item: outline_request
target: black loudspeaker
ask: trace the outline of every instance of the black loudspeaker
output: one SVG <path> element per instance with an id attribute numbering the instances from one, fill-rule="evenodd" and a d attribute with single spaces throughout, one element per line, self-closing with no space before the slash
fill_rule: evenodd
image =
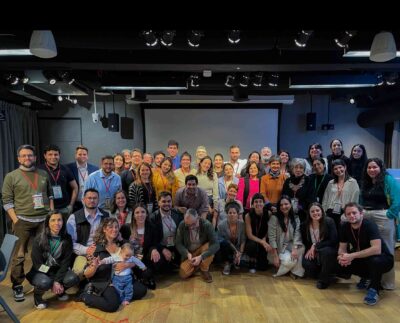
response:
<path id="1" fill-rule="evenodd" d="M 119 132 L 119 114 L 113 113 L 109 113 L 108 116 L 108 127 L 109 131 L 114 132 Z"/>
<path id="2" fill-rule="evenodd" d="M 134 119 L 127 117 L 121 117 L 121 138 L 124 139 L 134 139 Z"/>
<path id="3" fill-rule="evenodd" d="M 309 131 L 315 131 L 316 129 L 316 113 L 312 112 L 306 114 L 306 130 Z"/>

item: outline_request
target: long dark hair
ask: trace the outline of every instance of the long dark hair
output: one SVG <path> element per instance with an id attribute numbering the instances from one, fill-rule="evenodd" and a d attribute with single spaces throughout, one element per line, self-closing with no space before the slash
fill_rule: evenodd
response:
<path id="1" fill-rule="evenodd" d="M 146 206 L 142 203 L 138 203 L 133 207 L 131 225 L 130 230 L 131 228 L 131 234 L 136 235 L 137 227 L 136 218 L 135 220 L 134 214 L 136 209 L 139 208 L 139 207 L 144 209 L 146 213 L 145 226 L 146 228 L 146 224 L 150 223 L 149 212 Z"/>
<path id="2" fill-rule="evenodd" d="M 311 203 L 308 209 L 307 216 L 305 223 L 307 238 L 310 241 L 312 241 L 309 228 L 312 222 L 310 211 L 311 207 L 315 206 L 319 207 L 322 213 L 321 220 L 320 218 L 319 225 L 319 233 L 320 239 L 321 241 L 324 237 L 327 230 L 326 217 L 326 215 L 324 209 L 323 209 L 321 204 L 317 202 L 312 202 L 314 203 Z"/>
<path id="3" fill-rule="evenodd" d="M 364 145 L 362 144 L 355 144 L 351 149 L 350 156 L 350 160 L 351 162 L 357 160 L 355 159 L 354 159 L 352 154 L 353 150 L 355 147 L 359 147 L 363 152 L 363 153 L 360 159 L 359 159 L 361 164 L 364 165 L 368 159 L 366 149 Z"/>
<path id="4" fill-rule="evenodd" d="M 319 157 L 322 158 L 323 156 L 323 152 L 322 154 L 323 149 L 320 143 L 314 143 L 310 145 L 309 144 L 308 151 L 308 155 L 307 160 L 312 162 L 312 159 L 310 153 L 311 148 L 314 147 L 320 149 L 321 152 Z"/>
<path id="5" fill-rule="evenodd" d="M 38 239 L 39 245 L 43 250 L 44 252 L 48 252 L 50 251 L 49 240 L 51 237 L 51 232 L 49 226 L 49 222 L 51 218 L 54 214 L 61 214 L 58 210 L 54 210 L 46 216 L 43 229 L 42 229 L 38 235 Z M 66 228 L 66 222 L 64 222 L 64 220 L 62 216 L 61 216 L 63 220 L 63 224 L 60 230 L 59 235 L 61 239 L 61 241 L 64 240 L 71 239 L 70 235 L 67 233 Z"/>
<path id="6" fill-rule="evenodd" d="M 126 205 L 125 206 L 124 211 L 127 211 L 129 208 L 129 201 L 127 193 L 124 190 L 120 189 L 113 195 L 113 203 L 111 207 L 111 213 L 115 213 L 118 208 L 116 204 L 116 198 L 117 194 L 122 193 L 125 197 L 126 201 Z"/>
<path id="7" fill-rule="evenodd" d="M 295 212 L 294 214 L 293 208 L 291 202 L 291 198 L 286 195 L 282 195 L 277 204 L 277 211 L 276 216 L 278 220 L 278 222 L 283 232 L 287 232 L 287 228 L 284 221 L 284 215 L 282 211 L 280 209 L 281 201 L 285 199 L 286 200 L 288 200 L 291 206 L 290 210 L 289 211 L 289 221 L 292 225 L 294 230 L 296 229 Z"/>
<path id="8" fill-rule="evenodd" d="M 104 233 L 104 228 L 106 228 L 109 224 L 116 223 L 119 225 L 117 218 L 109 217 L 103 219 L 100 224 L 96 230 L 93 238 L 93 242 L 97 245 L 98 244 L 104 246 L 108 245 L 107 244 L 107 240 Z"/>
<path id="9" fill-rule="evenodd" d="M 386 168 L 382 160 L 378 158 L 368 158 L 366 162 L 364 167 L 362 180 L 362 184 L 363 190 L 367 190 L 375 186 L 379 187 L 384 188 L 384 182 L 385 176 L 387 173 Z M 379 166 L 380 170 L 380 174 L 377 176 L 375 185 L 372 181 L 372 179 L 368 174 L 367 172 L 368 164 L 372 162 L 374 162 Z"/>
<path id="10" fill-rule="evenodd" d="M 214 170 L 212 158 L 211 157 L 207 155 L 208 156 L 203 157 L 200 161 L 198 165 L 198 169 L 197 174 L 201 174 L 202 173 L 201 166 L 202 162 L 207 159 L 210 160 L 210 167 L 207 172 L 206 174 L 209 179 L 209 180 L 213 180 L 213 174 Z"/>
<path id="11" fill-rule="evenodd" d="M 334 167 L 340 165 L 345 167 L 346 169 L 345 173 L 345 177 L 344 182 L 345 182 L 350 178 L 351 178 L 349 174 L 348 173 L 347 166 L 344 160 L 342 159 L 337 159 L 332 162 L 332 174 L 334 179 L 334 183 L 337 183 L 338 181 L 338 176 L 334 174 L 334 170 L 333 172 Z"/>
<path id="12" fill-rule="evenodd" d="M 340 156 L 344 155 L 343 144 L 341 140 L 337 138 L 333 139 L 332 139 L 330 143 L 330 147 L 332 155 L 335 156 L 332 150 L 332 145 L 334 141 L 339 141 L 342 147 Z"/>

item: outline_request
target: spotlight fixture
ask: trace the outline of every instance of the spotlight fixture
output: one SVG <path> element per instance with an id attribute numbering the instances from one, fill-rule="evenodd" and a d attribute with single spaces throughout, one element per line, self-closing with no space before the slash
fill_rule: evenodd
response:
<path id="1" fill-rule="evenodd" d="M 231 30 L 228 35 L 228 41 L 232 44 L 238 44 L 240 41 L 240 30 Z"/>
<path id="2" fill-rule="evenodd" d="M 72 103 L 73 104 L 77 104 L 78 101 L 77 100 L 75 97 L 70 97 L 69 95 L 65 97 L 65 101 L 66 100 Z M 58 96 L 58 100 L 60 101 L 60 97 L 62 96 Z"/>
<path id="3" fill-rule="evenodd" d="M 383 75 L 383 74 L 380 73 L 376 75 L 377 81 L 376 85 L 378 86 L 382 86 L 385 82 Z"/>
<path id="4" fill-rule="evenodd" d="M 246 74 L 242 74 L 242 76 L 240 78 L 239 85 L 242 87 L 248 87 L 249 85 L 250 80 L 250 76 L 249 73 L 244 73 Z"/>
<path id="5" fill-rule="evenodd" d="M 172 46 L 173 42 L 173 40 L 176 34 L 175 30 L 167 30 L 162 33 L 161 39 L 160 41 L 163 46 L 168 47 Z"/>
<path id="6" fill-rule="evenodd" d="M 189 79 L 190 81 L 190 86 L 193 87 L 199 87 L 199 78 L 198 74 L 194 74 L 192 75 L 191 75 Z"/>
<path id="7" fill-rule="evenodd" d="M 10 74 L 6 76 L 6 79 L 10 85 L 14 86 L 18 84 L 20 80 L 17 76 L 13 74 Z"/>
<path id="8" fill-rule="evenodd" d="M 370 60 L 374 62 L 386 62 L 391 60 L 396 57 L 397 54 L 396 49 L 396 45 L 394 37 L 392 33 L 383 31 L 377 34 L 376 34 L 373 40 L 370 51 Z"/>
<path id="9" fill-rule="evenodd" d="M 68 84 L 71 85 L 75 80 L 71 75 L 69 72 L 65 71 L 64 72 L 60 72 L 60 76 L 63 81 Z"/>
<path id="10" fill-rule="evenodd" d="M 356 101 L 354 97 L 350 97 L 349 102 L 351 104 L 355 104 Z"/>
<path id="11" fill-rule="evenodd" d="M 147 30 L 142 32 L 143 38 L 144 36 L 146 46 L 151 47 L 153 47 L 157 45 L 158 43 L 158 39 L 155 34 L 152 30 Z"/>
<path id="12" fill-rule="evenodd" d="M 313 30 L 302 30 L 299 34 L 295 39 L 294 41 L 297 46 L 302 48 L 306 47 L 308 41 L 310 37 L 313 33 Z"/>
<path id="13" fill-rule="evenodd" d="M 268 81 L 268 85 L 272 87 L 277 87 L 279 82 L 279 74 L 275 73 L 274 73 L 270 75 Z"/>
<path id="14" fill-rule="evenodd" d="M 30 40 L 30 52 L 34 55 L 40 58 L 46 58 L 44 59 L 51 58 L 57 56 L 57 49 L 54 37 L 50 30 L 33 30 Z"/>
<path id="15" fill-rule="evenodd" d="M 63 100 L 63 98 L 60 94 L 58 97 L 57 95 L 57 100 L 60 102 L 64 101 Z"/>
<path id="16" fill-rule="evenodd" d="M 256 87 L 260 87 L 262 86 L 263 74 L 264 73 L 260 72 L 256 74 L 255 74 L 252 84 L 254 84 L 252 85 Z"/>
<path id="17" fill-rule="evenodd" d="M 348 43 L 351 39 L 352 38 L 357 34 L 357 31 L 353 30 L 354 31 L 345 31 L 341 38 L 335 38 L 334 40 L 337 45 L 338 46 L 342 48 L 348 48 Z"/>
<path id="18" fill-rule="evenodd" d="M 146 94 L 146 92 L 140 90 L 136 90 L 132 89 L 131 92 L 131 100 L 140 102 L 144 102 L 148 101 Z"/>
<path id="19" fill-rule="evenodd" d="M 204 32 L 199 30 L 192 30 L 190 35 L 188 39 L 188 42 L 189 46 L 196 48 L 200 46 L 200 42 L 202 37 L 204 36 Z"/>
<path id="20" fill-rule="evenodd" d="M 55 72 L 49 71 L 43 71 L 43 74 L 48 81 L 49 84 L 52 85 L 56 84 L 58 77 Z"/>
<path id="21" fill-rule="evenodd" d="M 21 82 L 24 84 L 27 84 L 30 80 L 30 78 L 24 74 L 23 75 L 21 78 Z"/>
<path id="22" fill-rule="evenodd" d="M 388 74 L 385 76 L 386 83 L 388 86 L 392 86 L 396 84 L 398 78 L 398 74 L 397 72 L 393 72 Z"/>
<path id="23" fill-rule="evenodd" d="M 233 75 L 227 75 L 226 79 L 225 86 L 230 87 L 234 87 L 235 83 L 235 76 Z"/>
<path id="24" fill-rule="evenodd" d="M 241 102 L 248 101 L 248 95 L 247 90 L 240 88 L 236 88 L 238 87 L 234 88 L 233 89 L 233 97 L 232 101 L 237 102 Z"/>

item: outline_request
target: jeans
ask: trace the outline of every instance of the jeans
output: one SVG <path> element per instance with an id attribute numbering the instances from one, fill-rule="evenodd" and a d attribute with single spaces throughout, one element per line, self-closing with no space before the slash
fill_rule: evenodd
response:
<path id="1" fill-rule="evenodd" d="M 130 273 L 129 275 L 117 276 L 119 275 L 114 275 L 112 279 L 112 282 L 114 286 L 117 290 L 119 294 L 121 302 L 126 301 L 130 301 L 133 297 L 133 289 L 132 276 Z"/>

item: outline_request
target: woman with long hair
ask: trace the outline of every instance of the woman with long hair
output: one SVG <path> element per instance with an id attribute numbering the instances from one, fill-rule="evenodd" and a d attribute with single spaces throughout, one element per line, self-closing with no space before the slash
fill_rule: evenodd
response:
<path id="1" fill-rule="evenodd" d="M 220 178 L 224 175 L 223 170 L 224 162 L 224 158 L 222 154 L 221 153 L 217 153 L 214 155 L 214 159 L 213 161 L 214 167 L 213 169 L 215 173 L 216 173 L 218 178 Z"/>
<path id="2" fill-rule="evenodd" d="M 180 163 L 181 167 L 175 170 L 174 173 L 179 183 L 179 188 L 184 187 L 185 187 L 185 180 L 186 176 L 191 175 L 195 175 L 196 173 L 196 169 L 191 167 L 191 162 L 192 158 L 190 154 L 186 151 L 181 154 L 180 159 Z"/>
<path id="3" fill-rule="evenodd" d="M 328 170 L 328 174 L 329 174 L 333 175 L 332 170 L 333 172 L 333 168 L 332 165 L 333 161 L 340 159 L 343 160 L 347 168 L 349 167 L 349 161 L 350 161 L 348 157 L 344 155 L 343 144 L 341 140 L 339 139 L 333 139 L 330 144 L 330 148 L 332 153 L 327 156 L 328 165 L 327 163 Z"/>
<path id="4" fill-rule="evenodd" d="M 218 185 L 218 179 L 217 175 L 213 170 L 213 165 L 212 160 L 210 156 L 204 156 L 200 161 L 198 167 L 197 173 L 196 175 L 198 179 L 198 187 L 205 190 L 209 198 L 210 206 L 212 209 L 217 205 L 219 196 Z"/>
<path id="5" fill-rule="evenodd" d="M 266 270 L 268 265 L 267 255 L 271 248 L 270 244 L 268 242 L 268 223 L 269 217 L 268 212 L 264 206 L 264 198 L 259 192 L 253 195 L 251 202 L 251 207 L 249 211 L 245 216 L 245 222 L 247 239 L 245 247 L 245 252 L 249 258 L 249 273 L 256 273 L 256 268 L 262 270 Z"/>
<path id="6" fill-rule="evenodd" d="M 368 158 L 365 146 L 361 144 L 357 144 L 352 147 L 351 151 L 349 164 L 348 171 L 350 175 L 351 176 L 356 179 L 359 186 L 361 187 L 361 182 L 364 168 Z"/>
<path id="7" fill-rule="evenodd" d="M 85 277 L 89 280 L 89 284 L 85 288 L 85 290 L 80 297 L 83 302 L 88 306 L 96 308 L 106 312 L 113 312 L 117 311 L 121 303 L 120 297 L 118 292 L 111 282 L 113 268 L 113 264 L 101 264 L 100 260 L 111 256 L 118 253 L 123 242 L 118 239 L 119 233 L 119 226 L 117 218 L 106 218 L 101 223 L 97 229 L 94 238 L 94 242 L 96 245 L 96 249 L 90 261 L 89 265 L 84 272 Z M 147 288 L 138 281 L 133 281 L 133 300 L 141 299 L 147 292 Z M 120 271 L 133 267 L 134 263 L 117 263 L 114 269 Z"/>
<path id="8" fill-rule="evenodd" d="M 238 184 L 239 180 L 238 178 L 234 176 L 234 169 L 232 164 L 228 162 L 223 165 L 223 176 L 219 178 L 218 179 L 218 185 L 219 199 L 224 199 L 226 198 L 227 190 L 230 184 Z"/>
<path id="9" fill-rule="evenodd" d="M 251 206 L 251 202 L 253 195 L 260 192 L 260 175 L 259 177 L 260 171 L 259 166 L 254 160 L 247 165 L 246 170 L 247 176 L 239 178 L 238 189 L 238 194 L 237 198 L 243 205 L 245 209 L 245 214 L 249 210 Z"/>
<path id="10" fill-rule="evenodd" d="M 137 173 L 137 177 L 135 181 L 129 185 L 129 205 L 132 207 L 137 204 L 143 204 L 147 207 L 150 214 L 158 208 L 155 189 L 153 185 L 153 175 L 151 167 L 148 163 L 144 162 L 138 167 Z"/>
<path id="11" fill-rule="evenodd" d="M 321 204 L 316 202 L 311 204 L 308 210 L 308 215 L 306 221 L 301 224 L 300 229 L 303 243 L 305 247 L 305 254 L 302 263 L 304 269 L 307 276 L 318 279 L 316 287 L 319 289 L 326 289 L 335 279 L 335 271 L 337 260 L 338 240 L 338 236 L 335 224 L 333 220 L 326 216 Z"/>
<path id="12" fill-rule="evenodd" d="M 278 156 L 280 157 L 281 163 L 281 173 L 285 173 L 285 174 L 287 178 L 290 177 L 290 164 L 291 160 L 290 153 L 286 150 L 282 150 L 282 149 L 278 151 Z"/>
<path id="13" fill-rule="evenodd" d="M 382 160 L 378 158 L 369 158 L 366 162 L 363 173 L 361 195 L 360 201 L 364 208 L 364 216 L 369 219 L 372 219 L 378 226 L 379 231 L 383 240 L 386 244 L 391 254 L 394 255 L 396 230 L 395 221 L 399 221 L 400 203 L 400 186 L 396 180 L 391 175 L 387 173 L 385 166 Z M 383 275 L 381 283 L 384 289 L 395 289 L 395 270 L 393 266 L 392 270 Z"/>
<path id="14" fill-rule="evenodd" d="M 323 153 L 322 152 L 323 150 L 321 144 L 317 143 L 314 143 L 309 146 L 308 152 L 308 156 L 305 160 L 306 164 L 305 174 L 308 175 L 312 174 L 314 170 L 313 167 L 313 161 L 317 159 L 318 158 L 323 158 L 326 166 L 328 162 L 327 159 L 323 157 Z"/>
<path id="15" fill-rule="evenodd" d="M 270 262 L 272 262 L 276 268 L 277 272 L 274 277 L 285 275 L 286 273 L 291 272 L 293 278 L 302 277 L 304 276 L 304 269 L 301 261 L 304 251 L 304 247 L 302 243 L 300 231 L 300 220 L 293 210 L 290 197 L 283 195 L 278 202 L 278 205 L 276 214 L 271 216 L 268 225 L 268 238 L 272 251 L 268 254 Z"/>
<path id="16" fill-rule="evenodd" d="M 67 289 L 79 283 L 79 278 L 69 267 L 71 262 L 73 250 L 71 237 L 66 231 L 66 224 L 63 220 L 62 214 L 55 210 L 54 212 L 46 216 L 43 229 L 39 233 L 33 241 L 31 257 L 32 259 L 32 268 L 26 276 L 28 280 L 34 287 L 34 304 L 37 309 L 45 309 L 47 304 L 42 297 L 45 292 L 51 289 L 52 292 L 57 295 L 59 300 L 67 300 L 68 296 L 65 292 Z"/>
<path id="17" fill-rule="evenodd" d="M 160 171 L 153 173 L 153 185 L 156 194 L 155 198 L 157 202 L 160 192 L 167 191 L 171 193 L 174 201 L 176 192 L 179 188 L 179 184 L 178 180 L 174 174 L 173 167 L 172 159 L 169 157 L 165 157 L 161 162 L 160 167 Z"/>
<path id="18" fill-rule="evenodd" d="M 326 172 L 326 159 L 319 157 L 312 160 L 313 173 L 309 177 L 313 189 L 315 200 L 320 203 L 322 203 L 323 197 L 327 186 L 329 182 L 333 177 Z"/>
<path id="19" fill-rule="evenodd" d="M 120 226 L 122 226 L 126 224 L 130 224 L 132 219 L 132 211 L 130 207 L 128 205 L 128 197 L 125 191 L 121 190 L 120 190 L 115 193 L 113 199 L 113 203 L 110 212 L 110 216 L 116 218 L 118 221 Z"/>
<path id="20" fill-rule="evenodd" d="M 259 175 L 260 179 L 263 175 L 267 174 L 266 173 L 264 165 L 261 160 L 261 156 L 259 152 L 257 151 L 252 151 L 249 155 L 245 166 L 241 171 L 240 176 L 242 177 L 246 177 L 244 176 L 249 175 L 247 166 L 251 163 L 249 162 L 256 162 L 259 170 Z"/>
<path id="21" fill-rule="evenodd" d="M 125 159 L 123 155 L 119 153 L 117 153 L 113 156 L 114 164 L 114 172 L 119 175 L 125 170 Z"/>
<path id="22" fill-rule="evenodd" d="M 322 204 L 324 210 L 329 217 L 332 217 L 336 225 L 337 231 L 339 231 L 341 216 L 343 213 L 344 207 L 347 203 L 352 202 L 358 203 L 360 190 L 356 180 L 348 175 L 346 163 L 343 159 L 338 159 L 333 161 L 332 166 L 333 175 L 334 179 L 330 180 L 326 188 L 323 199 Z"/>

